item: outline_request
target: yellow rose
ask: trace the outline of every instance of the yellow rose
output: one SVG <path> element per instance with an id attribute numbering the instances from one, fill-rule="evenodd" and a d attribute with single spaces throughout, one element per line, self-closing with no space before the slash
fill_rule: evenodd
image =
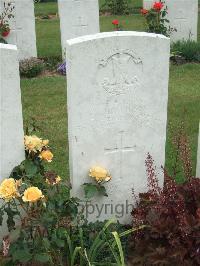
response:
<path id="1" fill-rule="evenodd" d="M 48 161 L 46 162 L 51 162 L 53 158 L 53 155 L 50 150 L 46 150 L 42 151 L 39 157 L 43 160 Z"/>
<path id="2" fill-rule="evenodd" d="M 43 146 L 43 143 L 42 139 L 37 137 L 38 136 L 32 135 L 34 136 L 25 136 L 24 139 L 25 149 L 29 151 L 29 152 L 33 151 L 34 152 L 41 151 Z"/>
<path id="3" fill-rule="evenodd" d="M 48 146 L 49 142 L 49 140 L 43 140 L 42 144 L 43 142 L 43 146 Z"/>
<path id="4" fill-rule="evenodd" d="M 46 183 L 50 185 L 56 185 L 57 184 L 62 180 L 60 176 L 58 176 L 53 180 L 49 180 L 47 177 L 46 182 Z"/>
<path id="5" fill-rule="evenodd" d="M 0 188 L 0 198 L 3 198 L 4 200 L 8 200 L 8 201 L 19 196 L 18 189 L 17 191 L 17 186 L 15 180 L 12 178 L 8 178 L 10 179 L 6 179 L 1 183 Z"/>
<path id="6" fill-rule="evenodd" d="M 103 181 L 107 182 L 111 180 L 111 177 L 109 173 L 106 169 L 99 166 L 94 166 L 96 167 L 93 167 L 90 169 L 89 176 L 93 178 L 95 178 L 95 180 L 99 183 L 103 182 Z"/>
<path id="7" fill-rule="evenodd" d="M 23 194 L 22 200 L 25 202 L 35 202 L 43 198 L 44 198 L 44 197 L 41 190 L 36 187 L 31 187 L 29 188 L 24 191 L 24 196 Z"/>

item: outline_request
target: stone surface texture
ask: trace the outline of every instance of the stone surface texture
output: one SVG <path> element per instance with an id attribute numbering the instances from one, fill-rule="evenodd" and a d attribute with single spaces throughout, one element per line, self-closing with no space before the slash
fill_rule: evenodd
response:
<path id="1" fill-rule="evenodd" d="M 178 31 L 171 34 L 171 42 L 175 42 L 179 40 L 187 40 L 189 39 L 197 41 L 197 37 L 198 15 L 198 0 L 165 0 L 166 4 L 168 8 L 168 18 L 170 21 L 170 25 L 171 27 L 176 29 Z"/>
<path id="2" fill-rule="evenodd" d="M 66 41 L 73 38 L 85 35 L 99 33 L 100 29 L 99 28 L 99 7 L 98 0 L 58 0 L 58 4 L 60 20 L 61 38 L 63 54 L 64 56 L 65 52 Z"/>
<path id="3" fill-rule="evenodd" d="M 73 189 L 73 194 L 81 198 L 83 197 L 81 184 L 93 181 L 88 176 L 89 169 L 93 166 L 98 165 L 107 169 L 112 176 L 112 180 L 106 184 L 109 197 L 100 197 L 94 200 L 88 212 L 95 212 L 89 215 L 88 220 L 103 220 L 115 216 L 123 222 L 128 222 L 131 210 L 130 204 L 134 203 L 132 192 L 133 187 L 137 194 L 147 189 L 147 179 L 145 165 L 145 160 L 149 152 L 152 156 L 156 163 L 158 176 L 161 186 L 163 182 L 163 176 L 160 166 L 165 164 L 165 151 L 168 95 L 169 59 L 170 44 L 169 39 L 161 35 L 136 32 L 123 32 L 102 33 L 78 38 L 67 41 L 66 51 L 69 70 L 67 75 L 68 105 L 68 122 L 70 157 L 70 171 Z M 96 208 L 103 209 L 99 216 Z"/>
<path id="4" fill-rule="evenodd" d="M 24 158 L 24 148 L 23 139 L 24 135 L 23 130 L 22 109 L 21 100 L 20 84 L 19 71 L 18 55 L 16 46 L 12 45 L 0 44 L 0 125 L 1 123 L 0 132 L 0 184 L 4 178 L 8 178 L 13 168 L 19 164 Z M 7 228 L 5 224 L 5 218 L 3 224 L 0 231 L 0 242 L 7 231 Z"/>
<path id="5" fill-rule="evenodd" d="M 168 13 L 167 18 L 170 22 L 170 26 L 177 31 L 173 31 L 171 35 L 171 42 L 175 42 L 179 40 L 187 40 L 189 39 L 197 41 L 197 37 L 198 17 L 198 0 L 166 0 L 164 1 L 168 9 Z M 143 7 L 147 9 L 149 9 L 153 6 L 154 0 L 143 0 Z"/>
<path id="6" fill-rule="evenodd" d="M 197 161 L 196 176 L 200 178 L 200 123 L 199 126 L 199 130 L 198 145 L 197 160 Z"/>
<path id="7" fill-rule="evenodd" d="M 4 178 L 8 177 L 13 167 L 19 164 L 24 158 L 24 151 L 23 136 L 24 138 L 23 127 L 22 111 L 21 98 L 20 83 L 19 72 L 19 67 L 17 57 L 17 49 L 15 45 L 10 45 L 0 44 L 0 95 L 1 99 L 0 114 L 1 119 L 0 152 L 0 182 Z"/>
<path id="8" fill-rule="evenodd" d="M 3 9 L 3 3 L 6 2 L 11 2 L 15 7 L 13 12 L 14 18 L 10 19 L 11 32 L 10 33 L 6 40 L 9 44 L 13 44 L 18 46 L 17 47 L 19 52 L 18 58 L 20 60 L 32 57 L 37 57 L 36 39 L 35 26 L 34 5 L 34 1 L 32 0 L 0 0 L 0 13 Z"/>

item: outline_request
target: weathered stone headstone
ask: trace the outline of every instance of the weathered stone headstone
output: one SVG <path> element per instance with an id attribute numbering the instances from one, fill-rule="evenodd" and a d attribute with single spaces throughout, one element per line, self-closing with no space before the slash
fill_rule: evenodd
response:
<path id="1" fill-rule="evenodd" d="M 14 17 L 10 19 L 11 32 L 10 33 L 6 40 L 8 43 L 17 45 L 17 47 L 19 51 L 19 60 L 32 57 L 37 57 L 36 38 L 35 27 L 34 4 L 33 0 L 0 0 L 0 13 L 3 9 L 3 3 L 6 2 L 6 3 L 11 2 L 14 7 L 13 13 Z"/>
<path id="2" fill-rule="evenodd" d="M 127 32 L 102 33 L 89 36 L 85 36 L 67 41 L 66 51 L 69 68 L 67 79 L 68 100 L 70 163 L 70 170 L 74 195 L 83 197 L 81 184 L 90 182 L 88 175 L 89 168 L 97 165 L 107 168 L 112 176 L 112 180 L 106 184 L 109 197 L 99 198 L 88 207 L 87 215 L 89 220 L 103 220 L 115 215 L 123 222 L 127 222 L 130 217 L 131 207 L 133 203 L 132 188 L 137 193 L 147 190 L 147 182 L 145 162 L 148 152 L 152 155 L 158 168 L 158 176 L 161 186 L 163 181 L 163 176 L 160 166 L 165 164 L 165 149 L 167 114 L 169 63 L 169 52 L 170 48 L 169 39 L 161 35 L 136 32 Z M 101 213 L 97 214 L 100 209 Z"/>
<path id="3" fill-rule="evenodd" d="M 24 158 L 24 151 L 23 136 L 24 138 L 23 127 L 21 99 L 20 85 L 19 70 L 18 55 L 16 46 L 12 45 L 2 44 L 0 42 L 0 109 L 0 125 L 1 123 L 0 132 L 0 184 L 4 178 L 8 178 L 13 168 L 19 164 Z M 6 232 L 6 228 L 5 223 L 0 231 L 0 243 L 3 236 Z"/>
<path id="4" fill-rule="evenodd" d="M 170 23 L 170 27 L 176 30 L 171 33 L 171 42 L 175 42 L 179 40 L 197 40 L 197 36 L 198 16 L 198 0 L 166 0 L 164 1 L 163 1 L 167 7 L 168 11 L 167 19 L 169 19 Z M 154 0 L 143 0 L 143 7 L 147 9 L 149 9 L 154 6 L 153 5 L 155 1 Z"/>
<path id="5" fill-rule="evenodd" d="M 23 139 L 24 135 L 23 130 L 22 109 L 21 100 L 20 84 L 19 71 L 19 67 L 18 63 L 17 56 L 18 55 L 16 46 L 12 45 L 0 44 L 0 89 L 1 105 L 0 109 L 1 125 L 0 150 L 0 181 L 4 178 L 8 177 L 13 167 L 14 167 L 22 161 L 24 157 L 24 148 Z"/>
<path id="6" fill-rule="evenodd" d="M 171 35 L 171 42 L 175 42 L 179 40 L 188 40 L 188 39 L 197 41 L 197 37 L 198 15 L 198 0 L 176 0 L 170 1 L 172 0 L 166 0 L 165 2 L 168 8 L 168 18 L 170 21 L 170 25 L 171 27 L 177 29 L 176 33 L 175 30 Z"/>
<path id="7" fill-rule="evenodd" d="M 98 33 L 100 31 L 99 26 L 99 9 L 98 0 L 58 0 L 58 4 L 60 20 L 61 37 L 63 54 L 63 56 L 65 52 L 66 40 L 77 37 L 85 35 Z"/>
<path id="8" fill-rule="evenodd" d="M 197 157 L 197 161 L 196 176 L 199 177 L 200 177 L 200 123 L 199 125 L 199 133 L 198 137 L 199 135 L 198 140 L 198 146 Z"/>

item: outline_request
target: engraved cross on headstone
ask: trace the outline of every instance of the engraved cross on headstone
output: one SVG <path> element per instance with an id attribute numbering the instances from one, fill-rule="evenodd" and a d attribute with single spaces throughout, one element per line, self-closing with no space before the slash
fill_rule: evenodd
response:
<path id="1" fill-rule="evenodd" d="M 123 154 L 129 152 L 135 152 L 136 150 L 136 145 L 130 146 L 124 145 L 124 131 L 120 131 L 119 133 L 118 142 L 116 146 L 111 148 L 105 148 L 105 154 L 107 155 L 114 154 L 118 153 L 119 155 L 119 164 L 120 170 L 119 174 L 121 179 L 123 177 L 122 168 L 124 162 L 123 161 Z"/>

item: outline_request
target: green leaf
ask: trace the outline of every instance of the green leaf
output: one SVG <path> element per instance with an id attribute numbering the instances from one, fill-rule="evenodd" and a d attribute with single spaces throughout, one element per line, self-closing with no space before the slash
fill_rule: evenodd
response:
<path id="1" fill-rule="evenodd" d="M 13 242 L 14 242 L 19 238 L 21 230 L 19 229 L 21 228 L 16 228 L 15 230 L 11 230 L 10 235 L 9 233 L 9 237 L 12 243 Z"/>
<path id="2" fill-rule="evenodd" d="M 98 190 L 100 194 L 100 195 L 108 197 L 108 195 L 106 191 L 106 188 L 103 186 L 98 186 Z"/>
<path id="3" fill-rule="evenodd" d="M 29 160 L 25 160 L 24 162 L 25 170 L 26 174 L 31 177 L 32 177 L 37 173 L 38 169 L 38 168 L 33 162 Z"/>
<path id="4" fill-rule="evenodd" d="M 12 254 L 12 257 L 14 261 L 25 262 L 27 262 L 31 260 L 32 256 L 27 249 L 23 249 L 19 250 L 15 250 Z"/>
<path id="5" fill-rule="evenodd" d="M 98 189 L 96 185 L 89 183 L 85 183 L 84 185 L 83 183 L 85 196 L 87 199 L 90 199 L 95 196 L 95 194 L 99 193 L 98 192 Z"/>
<path id="6" fill-rule="evenodd" d="M 114 232 L 112 233 L 115 239 L 115 241 L 117 245 L 120 257 L 121 264 L 119 265 L 121 266 L 125 266 L 125 262 L 124 253 L 122 247 L 121 241 L 119 236 L 117 232 Z"/>
<path id="7" fill-rule="evenodd" d="M 49 255 L 47 254 L 46 254 L 41 253 L 37 254 L 34 256 L 34 260 L 38 262 L 45 263 L 50 261 L 51 259 Z"/>
<path id="8" fill-rule="evenodd" d="M 65 246 L 65 241 L 57 238 L 56 240 L 55 238 L 55 242 L 57 246 L 61 248 Z"/>
<path id="9" fill-rule="evenodd" d="M 4 212 L 1 208 L 0 210 L 0 226 L 2 226 L 3 220 Z"/>

